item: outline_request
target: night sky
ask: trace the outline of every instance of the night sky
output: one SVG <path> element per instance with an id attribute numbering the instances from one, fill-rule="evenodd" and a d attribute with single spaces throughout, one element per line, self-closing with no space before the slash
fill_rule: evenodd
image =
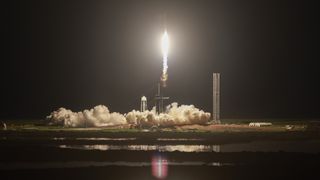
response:
<path id="1" fill-rule="evenodd" d="M 182 1 L 124 0 L 107 1 L 103 0 L 11 0 L 5 11 L 6 22 L 3 36 L 7 41 L 1 67 L 1 102 L 0 119 L 29 118 L 43 118 L 58 107 L 64 107 L 77 111 L 91 108 L 99 104 L 104 104 L 112 111 L 124 113 L 140 107 L 140 98 L 143 94 L 148 97 L 149 105 L 153 103 L 152 98 L 156 92 L 156 85 L 161 74 L 162 60 L 160 41 L 163 30 L 167 29 L 171 44 L 168 63 L 169 80 L 165 92 L 170 98 L 170 102 L 177 102 L 181 104 L 191 104 L 212 113 L 212 72 L 221 72 L 221 110 L 222 118 L 245 117 L 268 118 L 320 118 L 320 89 L 317 85 L 320 81 L 319 67 L 315 63 L 320 60 L 314 40 L 315 31 L 312 27 L 318 22 L 311 19 L 317 9 L 313 5 L 293 0 L 243 0 Z"/>

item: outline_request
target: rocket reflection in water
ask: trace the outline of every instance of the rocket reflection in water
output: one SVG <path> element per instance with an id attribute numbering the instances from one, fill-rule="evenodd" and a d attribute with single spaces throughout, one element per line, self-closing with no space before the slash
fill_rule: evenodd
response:
<path id="1" fill-rule="evenodd" d="M 152 157 L 151 167 L 152 165 L 152 175 L 157 178 L 159 179 L 163 179 L 167 177 L 168 173 L 168 162 L 166 158 L 162 155 L 161 154 L 157 154 Z"/>

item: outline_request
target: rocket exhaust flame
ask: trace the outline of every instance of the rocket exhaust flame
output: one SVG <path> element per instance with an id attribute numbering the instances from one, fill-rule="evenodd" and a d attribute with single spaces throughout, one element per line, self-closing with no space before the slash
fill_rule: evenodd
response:
<path id="1" fill-rule="evenodd" d="M 167 32 L 168 31 L 165 31 L 162 37 L 162 42 L 161 46 L 162 45 L 163 61 L 163 67 L 162 74 L 160 78 L 161 82 L 162 82 L 162 86 L 165 87 L 166 85 L 166 81 L 168 78 L 167 70 L 168 68 L 167 60 L 168 60 L 169 44 L 169 38 Z"/>

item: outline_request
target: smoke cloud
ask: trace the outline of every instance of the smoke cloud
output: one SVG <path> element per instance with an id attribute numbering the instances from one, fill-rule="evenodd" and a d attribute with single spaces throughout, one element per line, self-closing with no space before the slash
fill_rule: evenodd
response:
<path id="1" fill-rule="evenodd" d="M 167 127 L 179 125 L 204 124 L 208 122 L 210 118 L 210 113 L 204 111 L 197 108 L 192 105 L 183 105 L 179 106 L 178 103 L 173 103 L 166 107 L 166 113 L 157 114 L 154 107 L 151 111 L 147 111 L 142 112 L 133 110 L 124 115 L 116 112 L 110 113 L 109 109 L 105 106 L 101 105 L 97 106 L 92 109 L 81 112 L 73 112 L 70 110 L 64 108 L 60 108 L 56 111 L 53 111 L 47 118 L 51 124 L 56 125 L 61 125 L 65 127 L 103 127 L 122 125 L 128 124 L 134 126 L 145 128 L 148 128 L 154 126 Z"/>
<path id="2" fill-rule="evenodd" d="M 172 103 L 171 105 L 167 106 L 167 111 L 168 112 L 157 115 L 154 108 L 150 111 L 141 112 L 133 110 L 126 115 L 127 123 L 132 124 L 138 125 L 144 127 L 159 126 L 166 127 L 178 125 L 202 124 L 204 124 L 208 122 L 210 118 L 210 113 L 200 110 L 192 105 L 184 105 L 178 106 L 178 103 Z"/>
<path id="3" fill-rule="evenodd" d="M 47 118 L 50 122 L 51 124 L 56 125 L 62 125 L 65 127 L 92 127 L 111 126 L 127 124 L 127 122 L 125 118 L 122 114 L 116 112 L 110 113 L 109 109 L 105 106 L 103 105 L 99 105 L 89 110 L 85 110 L 82 112 L 73 112 L 70 110 L 64 108 L 60 108 L 56 111 L 53 111 Z"/>

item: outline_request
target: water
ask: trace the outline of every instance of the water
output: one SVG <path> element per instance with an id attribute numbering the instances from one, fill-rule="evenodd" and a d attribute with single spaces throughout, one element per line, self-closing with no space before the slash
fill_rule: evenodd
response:
<path id="1" fill-rule="evenodd" d="M 262 141 L 254 141 L 256 142 L 242 143 L 237 143 L 218 145 L 207 145 L 203 144 L 191 145 L 186 144 L 184 145 L 151 145 L 131 144 L 121 145 L 103 144 L 69 145 L 66 144 L 57 146 L 60 148 L 76 149 L 89 150 L 100 150 L 104 151 L 113 150 L 143 151 L 148 151 L 171 152 L 177 151 L 180 152 L 277 152 L 281 151 L 286 152 L 293 152 L 316 153 L 320 153 L 320 141 Z M 159 141 L 173 141 L 172 139 L 168 139 L 164 140 L 162 139 Z M 182 141 L 187 141 L 186 139 Z"/>
<path id="2" fill-rule="evenodd" d="M 313 170 L 319 165 L 320 140 L 294 140 L 268 141 L 264 140 L 248 142 L 230 143 L 229 141 L 219 144 L 204 138 L 191 137 L 189 138 L 157 137 L 145 140 L 140 137 L 89 137 L 61 136 L 57 135 L 49 137 L 41 136 L 1 137 L 0 151 L 4 156 L 0 156 L 0 171 L 12 179 L 16 179 L 28 177 L 38 177 L 42 179 L 63 179 L 67 178 L 84 179 L 107 179 L 111 177 L 115 179 L 226 179 L 238 179 L 239 176 L 247 179 L 248 172 L 253 179 L 261 179 L 261 172 L 269 171 L 267 178 L 276 179 L 279 175 L 287 178 L 287 174 L 298 177 L 303 168 Z"/>
<path id="3" fill-rule="evenodd" d="M 62 148 L 76 149 L 89 150 L 100 150 L 104 151 L 111 150 L 120 150 L 139 151 L 151 151 L 168 152 L 172 152 L 176 151 L 183 152 L 219 152 L 219 146 L 215 145 L 114 145 L 99 144 L 95 145 L 60 145 L 57 147 Z"/>
<path id="4" fill-rule="evenodd" d="M 1 163 L 0 161 L 0 169 L 4 170 L 23 169 L 38 169 L 59 168 L 68 168 L 89 167 L 94 167 L 115 166 L 137 167 L 152 166 L 152 162 L 135 162 L 123 161 L 111 162 L 105 161 L 101 162 L 93 161 L 71 161 L 67 162 L 40 162 L 36 163 L 32 162 L 25 162 L 5 163 Z M 198 161 L 196 162 L 166 162 L 166 165 L 171 166 L 230 166 L 235 165 L 231 163 L 209 162 L 202 162 Z"/>

